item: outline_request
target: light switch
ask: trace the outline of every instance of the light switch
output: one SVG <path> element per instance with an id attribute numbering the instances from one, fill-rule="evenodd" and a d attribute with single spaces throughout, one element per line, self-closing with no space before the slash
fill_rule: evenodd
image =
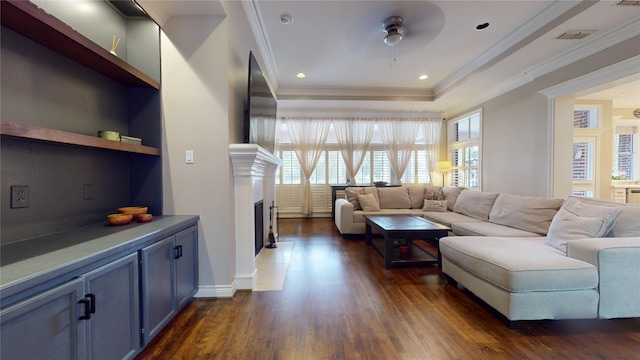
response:
<path id="1" fill-rule="evenodd" d="M 186 150 L 186 163 L 189 164 L 193 164 L 194 162 L 194 154 L 193 150 Z"/>

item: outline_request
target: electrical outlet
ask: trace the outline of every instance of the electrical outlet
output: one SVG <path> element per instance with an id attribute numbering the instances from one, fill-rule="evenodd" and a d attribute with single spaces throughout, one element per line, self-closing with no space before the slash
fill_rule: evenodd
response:
<path id="1" fill-rule="evenodd" d="M 29 207 L 29 186 L 11 186 L 11 208 L 25 208 Z"/>

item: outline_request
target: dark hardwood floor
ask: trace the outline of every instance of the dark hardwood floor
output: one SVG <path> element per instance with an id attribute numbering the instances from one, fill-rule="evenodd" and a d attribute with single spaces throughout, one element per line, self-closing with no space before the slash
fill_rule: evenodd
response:
<path id="1" fill-rule="evenodd" d="M 442 273 L 437 268 L 409 268 L 384 270 L 381 255 L 360 240 L 343 240 L 330 219 L 280 219 L 280 241 L 295 241 L 287 277 L 283 291 L 254 292 L 237 292 L 233 299 L 197 299 L 190 303 L 136 359 L 640 359 L 640 319 L 536 321 L 523 323 L 518 329 L 512 331 L 466 292 L 446 283 Z"/>

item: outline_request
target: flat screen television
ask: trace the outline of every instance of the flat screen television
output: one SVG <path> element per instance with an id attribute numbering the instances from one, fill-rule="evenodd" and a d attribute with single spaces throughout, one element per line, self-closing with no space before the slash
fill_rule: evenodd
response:
<path id="1" fill-rule="evenodd" d="M 252 52 L 249 54 L 248 77 L 248 90 L 247 101 L 245 110 L 243 142 L 248 143 L 252 143 L 257 144 L 273 152 L 273 143 L 276 129 L 275 129 L 277 105 L 276 98 L 272 92 L 268 82 L 256 60 Z"/>

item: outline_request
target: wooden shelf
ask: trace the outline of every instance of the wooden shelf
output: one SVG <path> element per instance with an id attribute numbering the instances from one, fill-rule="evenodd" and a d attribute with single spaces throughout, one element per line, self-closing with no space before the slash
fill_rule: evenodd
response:
<path id="1" fill-rule="evenodd" d="M 4 121 L 0 121 L 0 135 L 9 136 L 50 142 L 55 143 L 81 146 L 95 148 L 157 156 L 161 156 L 161 150 L 158 148 L 140 145 L 131 144 L 108 140 L 97 137 L 46 128 Z"/>
<path id="2" fill-rule="evenodd" d="M 160 88 L 160 83 L 138 70 L 121 59 L 115 56 L 53 16 L 47 13 L 29 1 L 21 0 L 2 0 L 0 12 L 2 25 L 52 50 L 57 52 L 70 59 L 108 77 L 125 85 L 139 87 Z"/>

